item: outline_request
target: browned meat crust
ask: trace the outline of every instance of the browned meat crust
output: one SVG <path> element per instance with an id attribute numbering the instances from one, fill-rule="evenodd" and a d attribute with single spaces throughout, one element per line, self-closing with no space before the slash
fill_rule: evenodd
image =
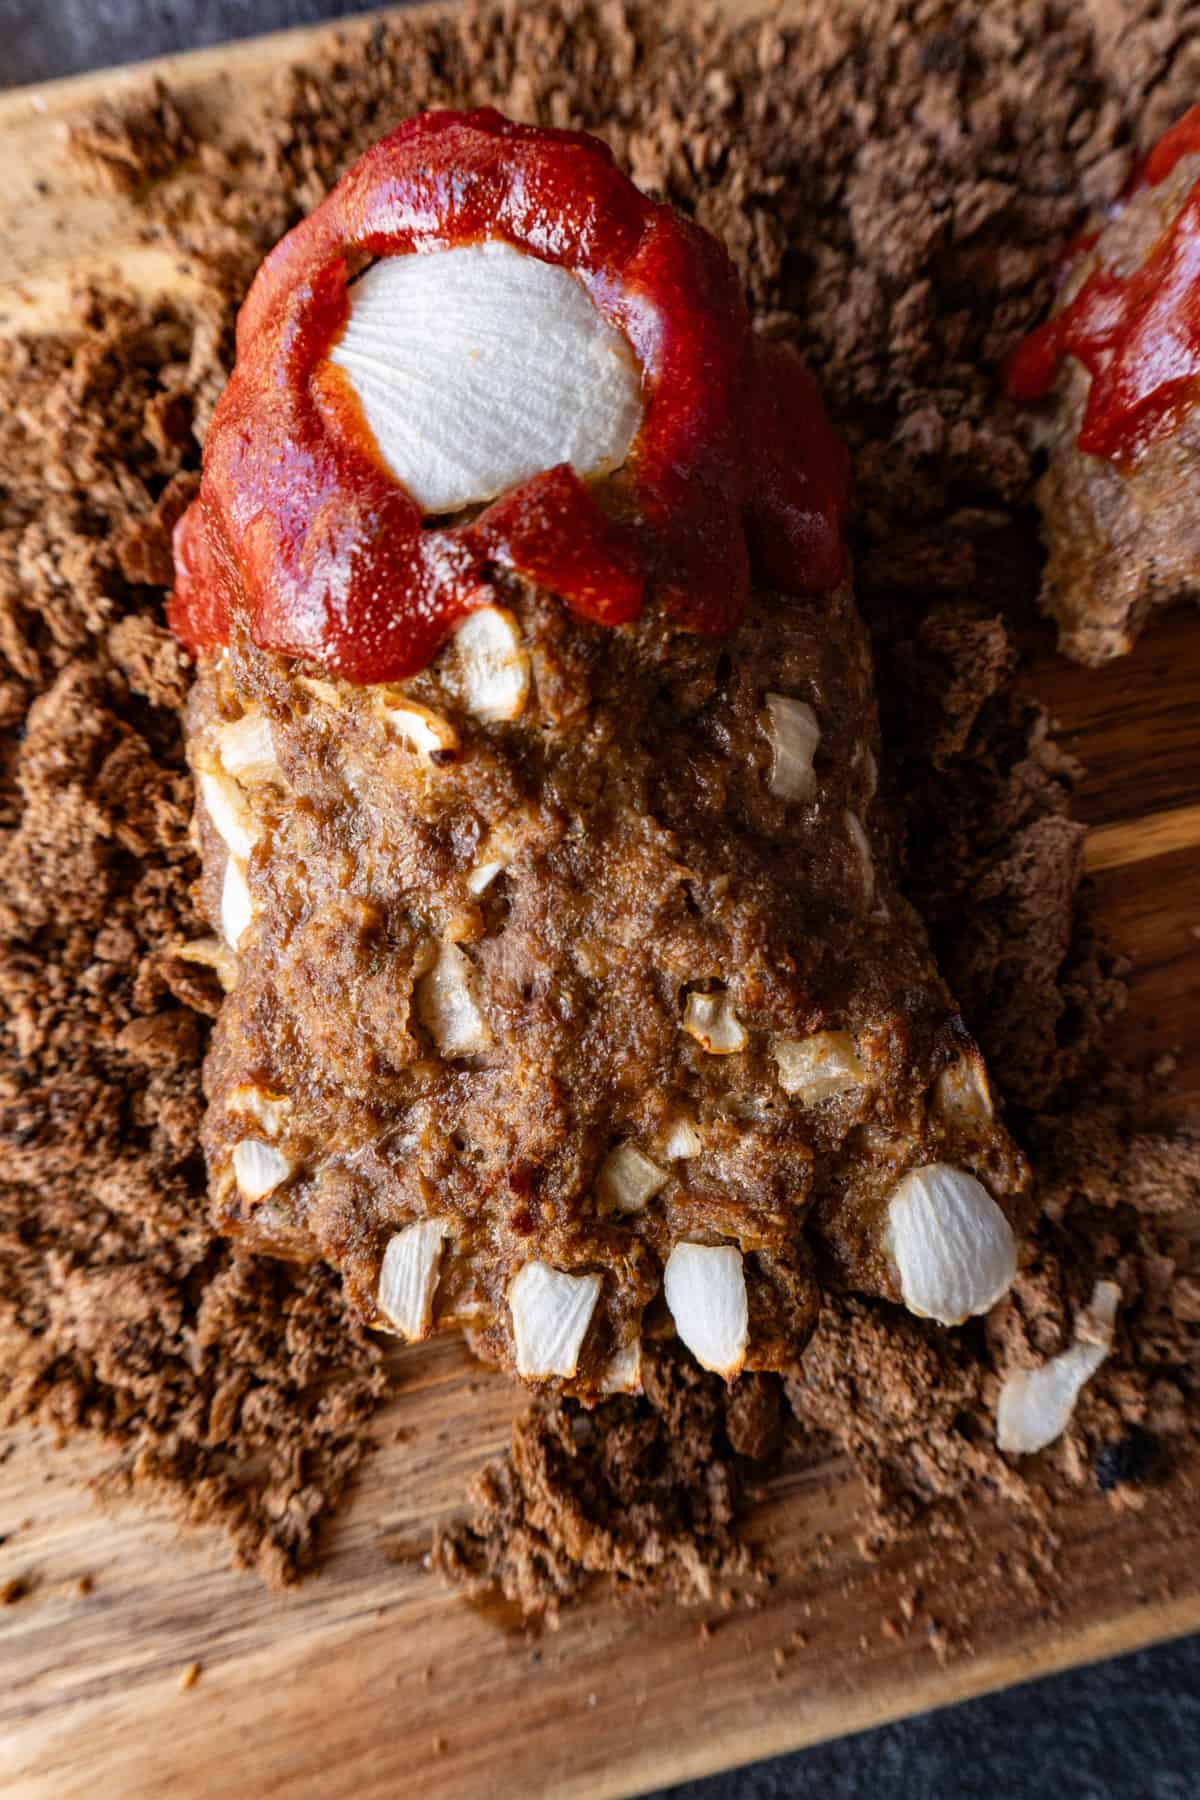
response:
<path id="1" fill-rule="evenodd" d="M 551 598 L 513 584 L 508 597 L 533 669 L 530 702 L 512 723 L 483 725 L 464 708 L 454 647 L 403 689 L 358 688 L 315 680 L 242 642 L 202 672 L 190 709 L 190 755 L 199 773 L 213 768 L 221 721 L 262 709 L 280 774 L 242 784 L 257 837 L 248 865 L 254 909 L 208 1061 L 205 1142 L 218 1225 L 263 1250 L 333 1261 L 367 1320 L 386 1324 L 376 1300 L 385 1246 L 410 1221 L 437 1218 L 447 1228 L 432 1323 L 466 1325 L 485 1354 L 517 1366 L 508 1289 L 526 1261 L 603 1277 L 573 1388 L 586 1396 L 604 1387 L 612 1358 L 654 1325 L 663 1264 L 677 1240 L 738 1245 L 746 1259 L 750 1368 L 794 1370 L 817 1316 L 817 1263 L 863 1292 L 896 1292 L 878 1242 L 883 1200 L 907 1168 L 943 1160 L 973 1171 L 998 1197 L 1022 1192 L 1024 1165 L 985 1102 L 938 1104 L 938 1072 L 975 1067 L 978 1057 L 934 968 L 917 917 L 892 887 L 887 829 L 874 797 L 877 732 L 868 646 L 848 588 L 806 601 L 761 594 L 739 631 L 720 641 L 686 636 L 651 617 L 620 632 L 580 624 Z M 812 802 L 776 798 L 765 699 L 773 691 L 808 701 L 821 724 Z M 783 1091 L 777 1043 L 831 1031 L 852 1036 L 860 1067 L 835 1094 Z M 486 1040 L 443 1057 L 421 984 L 445 944 L 476 999 Z M 690 993 L 724 993 L 747 1037 L 743 1051 L 712 1055 L 681 1026 Z M 664 1178 L 641 1211 L 621 1211 L 600 1171 L 619 1144 L 634 1144 Z M 257 1201 L 238 1188 L 232 1151 L 251 1136 L 283 1153 L 288 1175 Z M 402 700 L 422 704 L 452 729 L 458 748 L 422 755 L 401 740 L 387 716 Z M 225 851 L 201 805 L 206 909 L 218 925 Z M 478 895 L 470 875 L 499 855 L 506 864 Z M 685 1157 L 670 1140 L 685 1123 L 696 1135 Z"/>
<path id="2" fill-rule="evenodd" d="M 1190 410 L 1170 437 L 1154 442 L 1127 468 L 1079 450 L 1076 443 L 1092 379 L 1079 362 L 1066 358 L 1050 408 L 1034 429 L 1049 452 L 1049 464 L 1036 489 L 1048 553 L 1042 593 L 1044 605 L 1058 623 L 1060 648 L 1081 662 L 1097 665 L 1129 651 L 1151 612 L 1200 591 L 1200 408 Z M 1184 157 L 1163 183 L 1134 193 L 1071 275 L 1059 304 L 1072 300 L 1097 265 L 1122 275 L 1141 265 L 1200 177 L 1200 155 Z"/>

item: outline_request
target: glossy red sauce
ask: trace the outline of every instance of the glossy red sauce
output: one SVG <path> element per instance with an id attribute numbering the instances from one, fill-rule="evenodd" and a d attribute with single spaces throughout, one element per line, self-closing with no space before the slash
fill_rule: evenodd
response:
<path id="1" fill-rule="evenodd" d="M 712 237 L 635 189 L 598 139 L 514 125 L 488 109 L 468 114 L 430 113 L 405 123 L 365 154 L 324 201 L 263 262 L 238 318 L 236 367 L 209 426 L 200 496 L 178 527 L 170 624 L 193 652 L 226 642 L 236 614 L 261 648 L 313 659 L 353 682 L 401 679 L 425 666 L 463 615 L 491 600 L 490 570 L 512 569 L 559 595 L 580 616 L 613 626 L 636 618 L 649 594 L 683 627 L 712 634 L 732 627 L 748 600 L 752 558 L 765 578 L 790 591 L 824 590 L 840 578 L 849 461 L 810 377 L 789 353 L 755 339 L 731 263 Z M 348 282 L 375 258 L 455 246 L 495 238 L 574 271 L 601 313 L 626 335 L 643 371 L 643 421 L 623 471 L 585 484 L 565 464 L 512 488 L 467 524 L 425 526 L 414 500 L 386 469 L 345 374 L 326 360 L 349 314 Z"/>
<path id="2" fill-rule="evenodd" d="M 1092 378 L 1077 443 L 1079 450 L 1123 464 L 1132 461 L 1151 443 L 1172 433 L 1184 412 L 1200 401 L 1200 181 L 1196 183 L 1144 262 L 1126 277 L 1097 266 L 1076 295 L 1020 344 L 1006 365 L 1006 383 L 1016 398 L 1032 401 L 1043 397 L 1052 389 L 1064 356 L 1071 355 L 1085 366 Z M 1200 105 L 1177 122 L 1150 153 L 1130 184 L 1129 196 L 1165 180 L 1182 157 L 1200 151 Z M 1085 254 L 1095 246 L 1097 233 L 1078 240 L 1077 254 Z"/>
<path id="3" fill-rule="evenodd" d="M 1136 176 L 1134 185 L 1139 187 L 1156 185 L 1165 179 L 1184 156 L 1200 152 L 1200 103 L 1192 108 L 1171 126 L 1147 156 Z"/>

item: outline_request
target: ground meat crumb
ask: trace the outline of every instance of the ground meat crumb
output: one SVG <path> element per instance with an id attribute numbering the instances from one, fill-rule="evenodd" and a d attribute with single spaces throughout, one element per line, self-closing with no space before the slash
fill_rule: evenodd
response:
<path id="1" fill-rule="evenodd" d="M 1000 1578 L 1040 1587 L 1049 1577 L 1040 1520 L 1058 1492 L 1089 1490 L 1128 1505 L 1194 1456 L 1200 1284 L 1177 1216 L 1200 1186 L 1200 1142 L 1155 1128 L 1148 1095 L 1103 1075 L 1108 1034 L 1124 1000 L 1121 965 L 1093 933 L 1079 895 L 1081 828 L 1070 816 L 1075 772 L 1021 684 L 1019 648 L 1036 606 L 1040 567 L 1028 450 L 993 378 L 998 361 L 1047 307 L 1055 246 L 1122 189 L 1135 154 L 1192 101 L 1200 68 L 1186 0 L 1143 9 L 1008 0 L 986 9 L 892 0 L 870 11 L 813 0 L 796 25 L 728 27 L 635 0 L 563 0 L 517 13 L 496 4 L 349 31 L 334 58 L 281 72 L 273 105 L 245 143 L 210 138 L 162 85 L 78 124 L 70 148 L 93 182 L 129 194 L 199 284 L 188 306 L 84 292 L 70 331 L 0 344 L 0 1416 L 102 1433 L 113 1448 L 109 1486 L 165 1498 L 183 1520 L 224 1526 L 238 1560 L 282 1581 L 313 1562 L 321 1525 L 351 1482 L 384 1381 L 378 1349 L 351 1323 L 325 1274 L 236 1259 L 210 1232 L 197 1153 L 201 1059 L 221 993 L 213 975 L 177 953 L 200 930 L 179 713 L 189 673 L 161 618 L 171 530 L 195 489 L 201 438 L 229 367 L 234 309 L 260 257 L 374 136 L 420 107 L 491 102 L 531 121 L 600 129 L 635 175 L 724 237 L 764 330 L 793 340 L 817 370 L 856 455 L 858 593 L 876 641 L 889 780 L 907 848 L 908 886 L 1040 1176 L 1043 1205 L 1028 1269 L 992 1324 L 948 1335 L 878 1305 L 833 1297 L 785 1416 L 778 1382 L 745 1382 L 731 1394 L 666 1350 L 653 1355 L 646 1399 L 612 1401 L 588 1418 L 568 1403 L 536 1406 L 480 1482 L 475 1517 L 438 1535 L 438 1568 L 533 1615 L 550 1615 L 593 1578 L 726 1603 L 750 1563 L 735 1534 L 745 1471 L 842 1446 L 865 1476 L 864 1548 L 936 1527 L 939 1554 L 953 1554 L 961 1507 L 999 1491 L 1035 1529 Z M 1058 1352 L 1096 1274 L 1122 1285 L 1117 1343 L 1061 1445 L 1016 1468 L 992 1447 L 994 1395 L 1006 1370 Z M 892 1623 L 949 1655 L 963 1635 L 921 1601 L 917 1574 Z"/>
<path id="2" fill-rule="evenodd" d="M 70 129 L 67 148 L 89 184 L 98 190 L 127 195 L 134 194 L 148 182 L 165 175 L 196 148 L 175 96 L 163 81 L 156 76 L 143 92 L 116 104 L 102 104 Z"/>
<path id="3" fill-rule="evenodd" d="M 496 1590 L 525 1618 L 556 1619 L 561 1604 L 576 1597 L 595 1577 L 605 1577 L 614 1588 L 671 1594 L 688 1603 L 713 1600 L 716 1580 L 744 1582 L 757 1574 L 753 1557 L 734 1534 L 747 1461 L 775 1454 L 781 1430 L 780 1383 L 772 1376 L 751 1377 L 731 1390 L 672 1345 L 649 1350 L 644 1363 L 645 1397 L 612 1399 L 588 1414 L 570 1399 L 538 1402 L 514 1427 L 511 1449 L 481 1472 L 473 1494 L 475 1513 L 468 1522 L 441 1527 L 434 1541 L 434 1567 L 475 1594 Z"/>

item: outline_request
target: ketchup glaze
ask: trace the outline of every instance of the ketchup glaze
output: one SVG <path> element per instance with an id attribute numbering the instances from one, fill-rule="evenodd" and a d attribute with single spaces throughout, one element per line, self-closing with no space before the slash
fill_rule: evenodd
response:
<path id="1" fill-rule="evenodd" d="M 1005 369 L 1006 386 L 1017 399 L 1032 401 L 1044 397 L 1053 386 L 1065 355 L 1073 355 L 1092 377 L 1077 444 L 1079 450 L 1122 464 L 1131 463 L 1149 444 L 1171 434 L 1183 413 L 1200 400 L 1200 184 L 1198 180 L 1144 262 L 1126 277 L 1097 266 L 1070 301 L 1036 328 L 1014 351 Z M 1183 156 L 1200 152 L 1200 109 L 1197 105 L 1171 127 L 1137 170 L 1122 201 L 1165 180 Z M 1091 251 L 1099 234 L 1077 240 L 1077 255 Z"/>
<path id="2" fill-rule="evenodd" d="M 831 588 L 843 573 L 841 526 L 848 490 L 848 459 L 811 378 L 791 353 L 755 338 L 731 262 L 709 234 L 637 191 L 601 142 L 585 134 L 523 127 L 485 109 L 470 113 L 432 112 L 407 121 L 374 146 L 263 262 L 238 317 L 236 366 L 208 429 L 200 494 L 176 529 L 176 582 L 167 617 L 193 653 L 227 642 L 235 614 L 260 648 L 313 660 L 353 683 L 403 679 L 427 665 L 457 621 L 492 598 L 491 571 L 509 568 L 554 592 L 581 617 L 612 626 L 636 619 L 649 595 L 682 627 L 715 634 L 734 626 L 749 598 L 751 567 L 787 592 Z M 512 487 L 468 522 L 424 524 L 416 502 L 385 466 L 346 374 L 327 359 L 349 315 L 349 282 L 376 258 L 444 249 L 494 238 L 574 272 L 602 315 L 626 336 L 642 372 L 643 419 L 623 470 L 586 484 L 565 464 Z"/>

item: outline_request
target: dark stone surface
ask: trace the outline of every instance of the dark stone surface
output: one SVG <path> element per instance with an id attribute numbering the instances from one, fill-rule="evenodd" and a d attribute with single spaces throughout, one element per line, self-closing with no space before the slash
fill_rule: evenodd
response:
<path id="1" fill-rule="evenodd" d="M 673 1800 L 783 1800 L 812 1795 L 824 1800 L 1046 1800 L 1194 1800 L 1200 1795 L 1200 1638 L 1194 1638 L 847 1739 L 669 1791 Z M 361 11 L 361 0 L 0 0 L 0 86 L 29 82 Z M 780 1705 L 787 1705 L 787 1687 L 780 1687 Z"/>
<path id="2" fill-rule="evenodd" d="M 1196 1800 L 1200 1792 L 1200 1638 L 1191 1638 L 1088 1668 L 723 1775 L 667 1790 L 652 1800 L 734 1800 L 927 1800 Z"/>
<path id="3" fill-rule="evenodd" d="M 365 0 L 0 0 L 0 86 L 30 83 L 107 65 L 139 60 L 255 34 L 346 16 L 366 9 Z"/>

